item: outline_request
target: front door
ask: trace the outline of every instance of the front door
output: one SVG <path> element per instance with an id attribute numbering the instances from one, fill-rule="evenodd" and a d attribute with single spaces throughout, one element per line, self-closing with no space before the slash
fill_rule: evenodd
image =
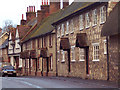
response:
<path id="1" fill-rule="evenodd" d="M 70 72 L 70 50 L 66 51 L 68 52 L 68 72 Z"/>
<path id="2" fill-rule="evenodd" d="M 49 68 L 49 58 L 45 59 L 47 60 L 47 75 L 45 76 L 48 76 Z"/>
<path id="3" fill-rule="evenodd" d="M 89 47 L 87 47 L 86 50 L 86 74 L 89 74 Z"/>
<path id="4" fill-rule="evenodd" d="M 35 59 L 35 76 L 37 76 L 37 59 Z"/>

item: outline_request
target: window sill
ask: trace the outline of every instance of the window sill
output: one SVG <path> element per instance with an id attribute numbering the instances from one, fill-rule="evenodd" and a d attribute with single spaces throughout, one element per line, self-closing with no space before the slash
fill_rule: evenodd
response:
<path id="1" fill-rule="evenodd" d="M 65 60 L 62 60 L 61 63 L 65 63 Z"/>
<path id="2" fill-rule="evenodd" d="M 69 33 L 66 33 L 66 35 L 69 35 Z"/>
<path id="3" fill-rule="evenodd" d="M 71 60 L 72 63 L 73 61 L 73 63 L 77 61 L 75 60 Z"/>
<path id="4" fill-rule="evenodd" d="M 64 35 L 61 35 L 61 37 L 64 37 Z"/>
<path id="5" fill-rule="evenodd" d="M 105 51 L 104 55 L 108 54 L 106 53 Z"/>
<path id="6" fill-rule="evenodd" d="M 79 60 L 79 62 L 84 62 L 86 60 Z"/>
<path id="7" fill-rule="evenodd" d="M 89 26 L 87 27 L 85 28 L 88 29 L 91 27 Z"/>
<path id="8" fill-rule="evenodd" d="M 80 31 L 83 31 L 83 28 L 81 28 Z"/>
<path id="9" fill-rule="evenodd" d="M 91 60 L 95 62 L 101 61 L 99 59 L 97 60 Z"/>
<path id="10" fill-rule="evenodd" d="M 70 32 L 72 34 L 75 32 Z"/>
<path id="11" fill-rule="evenodd" d="M 59 38 L 60 38 L 60 36 L 56 37 Z"/>
<path id="12" fill-rule="evenodd" d="M 100 22 L 100 25 L 104 24 L 106 22 L 104 21 L 105 22 Z"/>
<path id="13" fill-rule="evenodd" d="M 91 27 L 93 27 L 97 26 L 97 24 L 95 24 Z"/>
<path id="14" fill-rule="evenodd" d="M 52 45 L 50 45 L 49 48 L 52 48 Z"/>

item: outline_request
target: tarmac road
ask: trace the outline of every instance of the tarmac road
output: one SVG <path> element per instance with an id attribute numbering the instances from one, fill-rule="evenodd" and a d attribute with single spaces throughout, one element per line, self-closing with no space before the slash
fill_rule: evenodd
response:
<path id="1" fill-rule="evenodd" d="M 78 78 L 73 78 L 57 77 L 1 77 L 2 81 L 2 88 L 116 88 L 118 87 L 116 83 L 106 81 L 90 80 L 85 80 Z"/>

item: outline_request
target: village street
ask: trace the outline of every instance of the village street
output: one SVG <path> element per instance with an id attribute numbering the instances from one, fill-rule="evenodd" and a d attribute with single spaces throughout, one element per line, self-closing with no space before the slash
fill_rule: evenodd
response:
<path id="1" fill-rule="evenodd" d="M 73 78 L 57 77 L 2 77 L 2 88 L 117 88 L 117 84 L 116 84 L 112 82 L 103 81 L 93 80 L 85 80 L 78 78 Z"/>

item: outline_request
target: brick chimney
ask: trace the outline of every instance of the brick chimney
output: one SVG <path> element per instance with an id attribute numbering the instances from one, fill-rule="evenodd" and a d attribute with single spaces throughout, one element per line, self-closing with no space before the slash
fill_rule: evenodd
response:
<path id="1" fill-rule="evenodd" d="M 50 0 L 50 14 L 51 14 L 59 10 L 60 8 L 60 0 Z"/>
<path id="2" fill-rule="evenodd" d="M 69 0 L 63 0 L 63 8 L 67 7 L 69 4 Z"/>
<path id="3" fill-rule="evenodd" d="M 27 21 L 28 22 L 34 18 L 36 17 L 35 6 L 31 6 L 27 7 L 26 17 Z"/>
<path id="4" fill-rule="evenodd" d="M 26 25 L 26 20 L 24 20 L 24 15 L 22 13 L 22 19 L 20 23 L 22 24 L 20 25 Z"/>
<path id="5" fill-rule="evenodd" d="M 37 13 L 37 23 L 39 23 L 45 18 L 49 16 L 49 9 L 48 0 L 47 1 L 47 2 L 42 0 L 41 10 L 38 10 Z"/>

